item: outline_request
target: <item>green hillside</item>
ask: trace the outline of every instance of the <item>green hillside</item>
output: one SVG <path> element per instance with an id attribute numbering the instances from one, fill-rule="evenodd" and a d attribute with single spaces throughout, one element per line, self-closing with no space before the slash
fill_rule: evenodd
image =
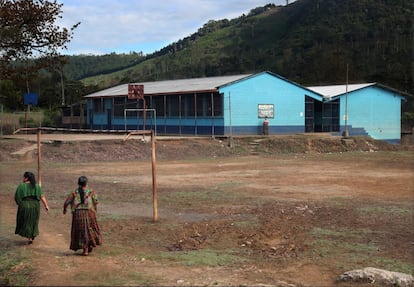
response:
<path id="1" fill-rule="evenodd" d="M 68 56 L 63 75 L 54 67 L 31 76 L 18 75 L 14 80 L 0 81 L 0 103 L 7 111 L 24 110 L 22 95 L 29 89 L 39 95 L 39 107 L 58 112 L 62 106 L 76 104 L 87 94 L 122 83 L 240 74 L 270 71 L 303 85 L 344 84 L 349 66 L 349 83 L 378 82 L 414 96 L 414 38 L 414 2 L 409 0 L 298 0 L 286 6 L 276 6 L 272 4 L 254 8 L 248 14 L 232 19 L 211 20 L 192 34 L 148 55 L 138 52 L 132 52 L 128 54 L 88 55 Z M 414 125 L 414 97 L 407 95 L 403 105 L 402 123 L 410 128 Z"/>
<path id="2" fill-rule="evenodd" d="M 71 80 L 78 80 L 99 74 L 107 74 L 123 69 L 133 66 L 141 62 L 145 57 L 140 53 L 132 52 L 128 54 L 118 54 L 114 53 L 103 55 L 87 55 L 67 56 L 67 63 L 64 68 L 65 77 Z"/>
<path id="3" fill-rule="evenodd" d="M 116 72 L 85 78 L 81 81 L 86 85 L 92 85 L 99 89 L 122 83 L 132 82 L 235 74 L 268 70 L 305 85 L 310 85 L 344 83 L 346 79 L 346 67 L 349 66 L 349 82 L 378 82 L 413 94 L 413 11 L 413 1 L 401 0 L 299 0 L 287 6 L 275 6 L 271 4 L 253 9 L 250 13 L 231 20 L 210 21 L 195 33 L 168 46 L 144 59 L 137 64 Z"/>

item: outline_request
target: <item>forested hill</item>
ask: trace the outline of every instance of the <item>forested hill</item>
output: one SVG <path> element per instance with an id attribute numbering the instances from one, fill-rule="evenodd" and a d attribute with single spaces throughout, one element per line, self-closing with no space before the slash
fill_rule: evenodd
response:
<path id="1" fill-rule="evenodd" d="M 130 59 L 123 64 L 115 63 L 104 69 L 100 69 L 96 66 L 95 74 L 100 76 L 85 78 L 95 71 L 90 70 L 81 77 L 85 85 L 96 85 L 97 90 L 120 83 L 247 73 L 268 70 L 304 85 L 345 83 L 347 65 L 349 69 L 349 82 L 378 82 L 409 93 L 414 94 L 413 68 L 413 0 L 298 0 L 286 6 L 276 6 L 271 4 L 253 9 L 248 14 L 229 20 L 210 21 L 193 34 L 170 45 L 151 55 L 130 54 Z M 76 68 L 70 63 L 66 70 L 68 75 L 76 75 Z M 112 54 L 116 58 L 122 56 Z"/>
<path id="2" fill-rule="evenodd" d="M 107 74 L 127 68 L 135 65 L 145 59 L 141 52 L 140 53 L 132 52 L 128 54 L 118 54 L 114 53 L 103 55 L 87 55 L 67 56 L 68 60 L 68 64 L 64 68 L 65 75 L 68 79 L 73 80 L 80 80 L 84 78 L 93 76 L 101 74 Z"/>

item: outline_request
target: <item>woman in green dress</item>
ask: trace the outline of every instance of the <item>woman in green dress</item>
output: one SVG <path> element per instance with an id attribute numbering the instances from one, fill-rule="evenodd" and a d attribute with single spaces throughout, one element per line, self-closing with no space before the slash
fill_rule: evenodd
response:
<path id="1" fill-rule="evenodd" d="M 39 235 L 39 227 L 38 227 L 40 215 L 40 201 L 42 202 L 47 212 L 49 209 L 47 201 L 39 184 L 37 184 L 34 174 L 32 172 L 26 171 L 23 176 L 23 182 L 18 185 L 15 194 L 15 200 L 18 206 L 15 234 L 28 238 L 28 243 L 32 244 L 35 237 Z"/>

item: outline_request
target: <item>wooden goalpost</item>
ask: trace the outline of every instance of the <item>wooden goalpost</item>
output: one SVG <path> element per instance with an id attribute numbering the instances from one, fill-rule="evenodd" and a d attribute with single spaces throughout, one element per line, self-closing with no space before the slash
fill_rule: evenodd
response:
<path id="1" fill-rule="evenodd" d="M 155 142 L 155 134 L 153 130 L 140 130 L 136 131 L 130 131 L 124 139 L 125 142 L 130 136 L 135 135 L 151 135 L 151 149 L 152 175 L 153 197 L 153 220 L 158 221 L 157 193 L 156 173 Z M 21 131 L 36 131 L 37 135 L 37 147 L 38 151 L 37 162 L 37 166 L 38 182 L 40 186 L 42 184 L 41 161 L 41 131 L 55 131 L 78 132 L 97 132 L 92 130 L 76 129 L 53 128 L 43 127 L 36 128 L 21 128 L 15 131 L 13 134 L 19 133 Z M 120 133 L 118 132 L 113 132 L 109 131 L 105 133 Z"/>

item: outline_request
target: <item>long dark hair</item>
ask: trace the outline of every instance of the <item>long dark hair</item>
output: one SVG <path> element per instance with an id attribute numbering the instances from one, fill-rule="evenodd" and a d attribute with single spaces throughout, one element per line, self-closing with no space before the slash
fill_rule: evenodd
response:
<path id="1" fill-rule="evenodd" d="M 80 178 L 79 176 L 78 183 L 78 191 L 80 195 L 82 205 L 84 202 L 84 192 L 83 187 L 87 186 L 88 180 L 86 176 L 81 176 Z"/>
<path id="2" fill-rule="evenodd" d="M 35 176 L 32 172 L 26 171 L 23 176 L 28 179 L 32 188 L 35 188 L 36 186 L 36 181 Z"/>

